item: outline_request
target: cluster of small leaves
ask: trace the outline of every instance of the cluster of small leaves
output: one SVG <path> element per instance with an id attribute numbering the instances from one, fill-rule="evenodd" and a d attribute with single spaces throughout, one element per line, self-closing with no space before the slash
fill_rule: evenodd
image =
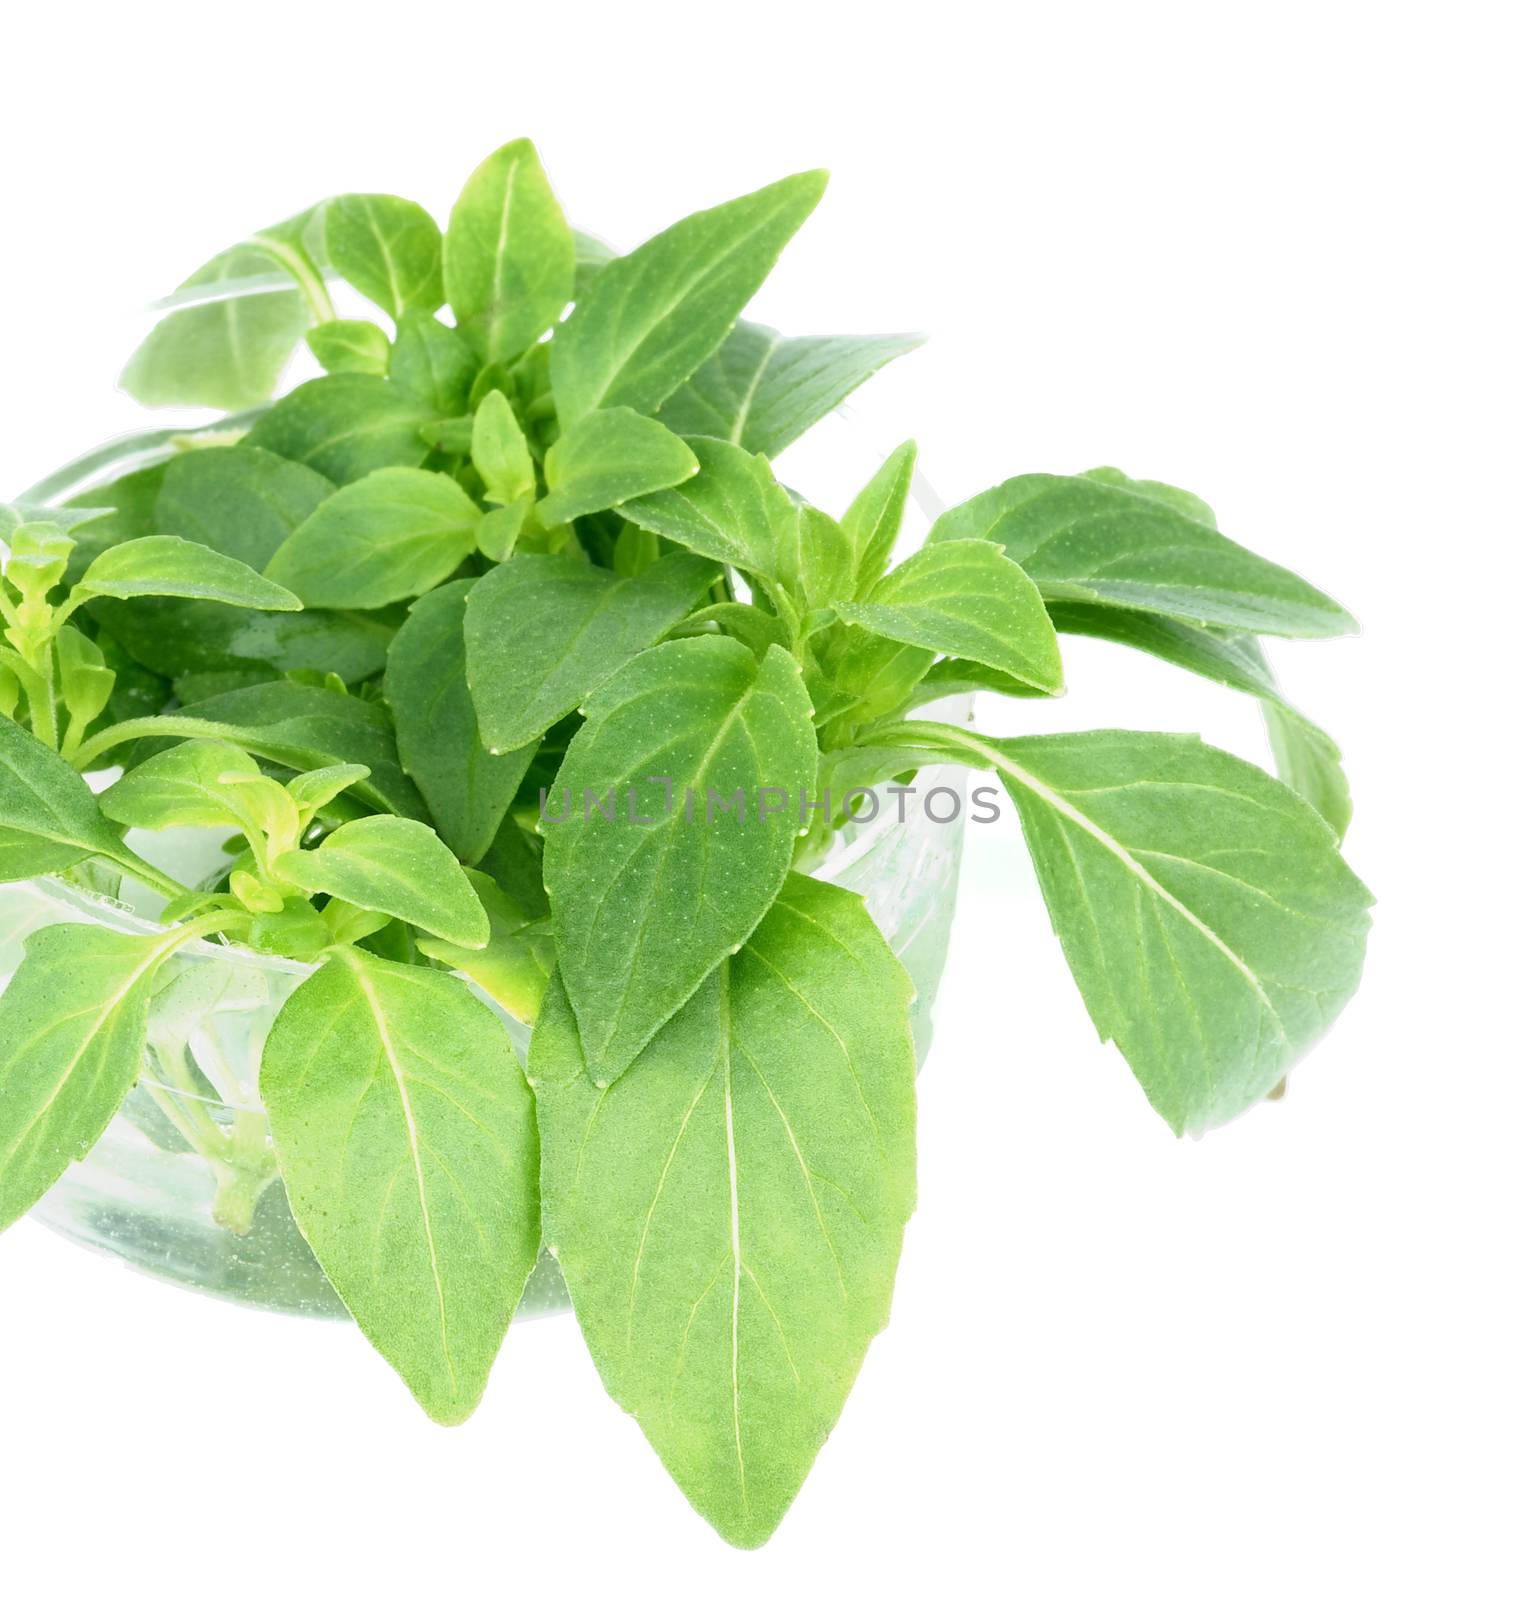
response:
<path id="1" fill-rule="evenodd" d="M 915 1182 L 910 982 L 856 896 L 808 876 L 865 788 L 938 762 L 992 769 L 1012 796 L 1059 937 L 1092 1017 L 1176 1132 L 1222 1122 L 1272 1090 L 1356 987 L 1370 902 L 1338 854 L 1349 802 L 1333 743 L 1281 699 L 1257 639 L 1347 632 L 1348 614 L 1304 581 L 1227 539 L 1194 496 L 1112 471 L 1015 477 L 942 515 L 921 548 L 893 562 L 916 455 L 903 445 L 837 516 L 809 504 L 776 477 L 770 460 L 913 339 L 782 337 L 739 316 L 823 191 L 823 174 L 804 173 L 683 220 L 624 257 L 569 229 L 530 143 L 514 141 L 472 174 L 443 231 L 420 206 L 388 195 L 343 195 L 253 237 L 194 273 L 123 377 L 144 402 L 250 409 L 211 431 L 153 438 L 153 462 L 73 496 L 68 469 L 47 483 L 49 509 L 6 512 L 0 698 L 0 878 L 15 880 L 104 862 L 165 895 L 164 932 L 141 936 L 67 923 L 36 934 L 0 1008 L 0 1225 L 22 1213 L 98 1138 L 140 1072 L 149 1005 L 175 950 L 208 936 L 317 964 L 280 1010 L 260 1065 L 274 1151 L 293 1216 L 342 1300 L 434 1418 L 455 1422 L 473 1410 L 540 1247 L 557 1256 L 598 1369 L 696 1506 L 738 1544 L 767 1538 L 796 1492 L 886 1314 Z M 1041 699 L 1062 692 L 1059 633 L 1112 639 L 1259 698 L 1284 782 L 1188 736 L 1114 732 L 1001 739 L 914 715 L 932 701 L 978 691 Z M 810 828 L 789 810 L 539 822 L 539 793 L 629 793 L 662 774 L 674 794 L 831 793 Z M 208 882 L 179 885 L 130 849 L 122 832 L 190 826 L 227 834 L 226 861 Z M 333 315 L 334 280 L 372 301 L 388 324 Z M 301 340 L 326 373 L 271 399 Z M 489 1001 L 536 1027 L 525 1070 Z"/>

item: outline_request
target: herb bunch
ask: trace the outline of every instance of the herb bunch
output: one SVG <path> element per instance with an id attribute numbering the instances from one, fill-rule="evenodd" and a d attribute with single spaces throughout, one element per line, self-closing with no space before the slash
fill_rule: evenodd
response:
<path id="1" fill-rule="evenodd" d="M 556 1255 L 598 1370 L 698 1510 L 736 1544 L 763 1542 L 795 1495 L 885 1317 L 914 1188 L 915 1067 L 908 978 L 857 896 L 808 875 L 876 784 L 952 762 L 996 773 L 1013 800 L 1058 935 L 1092 1018 L 1176 1133 L 1219 1124 L 1273 1091 L 1357 986 L 1370 900 L 1338 851 L 1350 804 L 1335 745 L 1281 698 L 1258 640 L 1349 632 L 1348 613 L 1300 578 L 1233 543 L 1194 495 L 1114 471 L 1016 476 L 941 515 L 922 547 L 892 565 L 916 452 L 905 444 L 836 516 L 776 479 L 770 460 L 915 339 L 784 337 L 739 316 L 823 191 L 824 175 L 806 172 L 685 219 L 623 257 L 570 230 L 528 141 L 496 151 L 468 180 L 445 228 L 403 198 L 347 194 L 255 235 L 200 268 L 126 368 L 123 385 L 141 400 L 237 413 L 203 430 L 98 450 L 4 511 L 0 699 L 0 877 L 144 883 L 168 902 L 152 937 L 70 922 L 37 931 L 0 1005 L 0 1226 L 23 1214 L 100 1136 L 141 1073 L 150 1007 L 175 950 L 207 938 L 316 964 L 280 1009 L 259 1064 L 271 1142 L 224 1164 L 217 1214 L 238 1230 L 278 1174 L 301 1233 L 362 1330 L 438 1421 L 460 1421 L 474 1408 L 541 1247 Z M 1109 638 L 1256 697 L 1268 721 L 1279 779 L 1190 736 L 1116 731 L 1001 738 L 918 714 L 933 701 L 976 691 L 1045 701 L 1063 690 L 1059 634 Z M 576 810 L 555 828 L 539 817 L 539 794 L 631 791 L 661 776 L 679 792 L 830 794 L 815 813 L 671 810 L 644 826 Z M 142 859 L 124 829 L 219 828 L 232 842 L 211 878 L 184 885 Z M 337 278 L 374 303 L 387 323 L 334 316 Z M 272 399 L 301 340 L 326 373 Z M 491 1001 L 536 1027 L 524 1068 Z"/>

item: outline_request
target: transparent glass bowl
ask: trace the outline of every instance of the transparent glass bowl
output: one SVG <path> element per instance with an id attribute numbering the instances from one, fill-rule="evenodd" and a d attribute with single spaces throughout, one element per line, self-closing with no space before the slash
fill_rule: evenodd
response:
<path id="1" fill-rule="evenodd" d="M 31 1213 L 51 1230 L 168 1281 L 264 1309 L 333 1317 L 346 1315 L 291 1216 L 275 1164 L 257 1080 L 261 1050 L 278 1008 L 310 969 L 298 963 L 199 942 L 178 952 L 165 966 L 149 1014 L 149 1045 L 139 1082 L 93 1151 L 73 1165 Z M 932 1010 L 946 957 L 963 839 L 961 822 L 938 824 L 925 815 L 923 796 L 939 785 L 966 795 L 964 770 L 931 768 L 918 775 L 901 824 L 890 800 L 870 823 L 844 828 L 816 875 L 860 893 L 914 981 L 913 1029 L 921 1060 L 930 1043 Z M 793 446 L 777 465 L 785 480 L 834 513 L 842 510 L 886 455 L 844 409 Z M 0 988 L 10 981 L 29 933 L 52 922 L 87 921 L 129 931 L 150 932 L 153 926 L 128 906 L 52 880 L 0 885 Z M 145 464 L 176 447 L 168 433 L 140 436 L 131 449 L 102 451 L 98 469 L 57 474 L 46 486 L 57 499 Z M 218 839 L 183 835 L 129 836 L 142 853 L 192 882 L 216 852 Z M 555 1262 L 543 1254 L 516 1314 L 535 1315 L 565 1309 L 569 1300 Z M 941 506 L 927 484 L 917 479 L 900 544 L 920 543 Z M 925 709 L 926 716 L 965 718 L 971 703 L 961 699 Z M 528 1028 L 495 1006 L 523 1059 Z"/>

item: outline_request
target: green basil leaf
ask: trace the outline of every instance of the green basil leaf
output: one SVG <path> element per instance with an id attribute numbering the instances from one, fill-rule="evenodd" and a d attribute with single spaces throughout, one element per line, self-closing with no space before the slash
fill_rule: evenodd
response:
<path id="1" fill-rule="evenodd" d="M 931 530 L 930 541 L 992 539 L 1026 570 L 1046 600 L 1093 602 L 1172 616 L 1184 621 L 1294 637 L 1325 637 L 1353 631 L 1356 623 L 1339 605 L 1294 574 L 1251 553 L 1168 501 L 1098 478 L 1032 474 L 1013 478 L 943 514 Z"/>
<path id="2" fill-rule="evenodd" d="M 50 527 L 55 533 L 73 535 L 75 530 L 108 517 L 111 513 L 108 507 L 45 507 L 26 502 L 13 504 L 0 504 L 0 539 L 9 544 L 20 529 L 27 527 Z"/>
<path id="3" fill-rule="evenodd" d="M 378 815 L 344 823 L 322 841 L 317 849 L 285 852 L 273 864 L 280 876 L 310 894 L 323 893 L 409 923 L 456 944 L 482 948 L 489 934 L 487 917 L 454 855 L 428 825 L 401 817 Z"/>
<path id="4" fill-rule="evenodd" d="M 225 297 L 170 310 L 155 326 L 130 359 L 119 380 L 122 389 L 148 406 L 206 406 L 225 411 L 238 411 L 269 399 L 310 318 L 298 289 L 281 286 L 270 252 L 253 243 L 239 245 L 213 258 L 183 283 L 181 290 L 223 293 Z"/>
<path id="5" fill-rule="evenodd" d="M 553 341 L 550 374 L 559 418 L 566 427 L 598 407 L 629 406 L 642 413 L 653 412 L 713 353 L 823 193 L 827 174 L 807 171 L 686 218 L 603 268 Z"/>
<path id="6" fill-rule="evenodd" d="M 717 568 L 698 557 L 676 552 L 629 579 L 555 555 L 522 554 L 494 569 L 476 583 L 467 600 L 465 630 L 468 681 L 483 737 L 493 752 L 513 751 L 534 741 L 635 655 L 663 636 L 691 607 L 717 575 Z"/>
<path id="7" fill-rule="evenodd" d="M 167 534 L 205 546 L 261 570 L 290 535 L 336 488 L 317 472 L 265 450 L 241 445 L 226 448 L 193 450 L 167 463 L 149 524 L 137 531 Z"/>
<path id="8" fill-rule="evenodd" d="M 277 402 L 255 423 L 245 442 L 310 467 L 336 484 L 349 484 L 383 467 L 420 467 L 429 451 L 418 430 L 434 417 L 432 412 L 406 390 L 372 374 L 346 373 L 315 379 L 303 384 Z"/>
<path id="9" fill-rule="evenodd" d="M 857 567 L 856 598 L 863 598 L 884 574 L 900 532 L 916 460 L 916 444 L 910 439 L 893 452 L 854 499 L 841 521 L 856 553 Z"/>
<path id="10" fill-rule="evenodd" d="M 487 363 L 511 361 L 527 349 L 561 316 L 573 292 L 575 252 L 573 238 L 530 140 L 517 139 L 493 153 L 471 175 L 451 213 L 445 244 L 445 286 L 458 326 Z"/>
<path id="11" fill-rule="evenodd" d="M 277 911 L 256 914 L 251 919 L 248 941 L 251 947 L 261 952 L 307 963 L 317 962 L 335 941 L 331 925 L 306 902 L 291 901 Z"/>
<path id="12" fill-rule="evenodd" d="M 549 492 L 537 511 L 545 526 L 568 521 L 683 482 L 698 473 L 697 459 L 683 441 L 658 422 L 622 406 L 591 412 L 572 425 L 549 450 L 544 464 Z"/>
<path id="13" fill-rule="evenodd" d="M 696 638 L 664 643 L 638 656 L 589 698 L 584 725 L 571 742 L 543 822 L 544 872 L 552 905 L 559 968 L 576 1014 L 591 1070 L 602 1082 L 616 1078 L 661 1026 L 764 915 L 786 878 L 800 825 L 799 797 L 813 787 L 817 756 L 810 700 L 793 659 L 773 647 L 762 661 L 730 638 Z M 596 807 L 610 795 L 613 821 Z M 713 812 L 712 797 L 738 808 Z M 585 815 L 586 792 L 596 802 Z"/>
<path id="14" fill-rule="evenodd" d="M 627 501 L 622 510 L 623 518 L 699 553 L 748 573 L 776 581 L 792 575 L 781 568 L 783 557 L 795 540 L 798 508 L 776 480 L 764 458 L 725 442 L 698 437 L 687 441 L 700 467 L 696 475 L 679 486 Z"/>
<path id="15" fill-rule="evenodd" d="M 479 525 L 476 536 L 478 550 L 492 562 L 500 563 L 508 560 L 514 550 L 532 507 L 530 496 L 507 506 L 496 506 L 487 511 Z"/>
<path id="16" fill-rule="evenodd" d="M 1062 672 L 1054 630 L 1037 589 L 1022 569 L 995 545 L 980 539 L 926 546 L 876 583 L 863 603 L 835 603 L 837 615 L 883 638 L 972 660 L 1010 675 L 1019 683 L 1055 693 L 1062 690 Z"/>
<path id="17" fill-rule="evenodd" d="M 99 855 L 140 876 L 143 864 L 105 819 L 95 795 L 68 762 L 6 716 L 0 718 L 0 881 L 17 881 L 64 870 L 91 855 Z"/>
<path id="18" fill-rule="evenodd" d="M 890 361 L 924 343 L 920 335 L 786 337 L 768 327 L 739 320 L 716 351 L 665 402 L 659 418 L 678 433 L 712 436 L 773 458 L 844 401 L 848 395 Z"/>
<path id="19" fill-rule="evenodd" d="M 874 788 L 896 780 L 906 781 L 921 768 L 936 759 L 929 750 L 913 746 L 906 747 L 890 744 L 875 746 L 846 746 L 820 752 L 819 787 L 829 791 L 833 817 L 839 819 L 845 814 L 846 802 L 855 791 Z M 895 729 L 887 734 L 889 740 L 898 737 Z M 852 815 L 859 807 L 859 802 L 852 802 Z"/>
<path id="20" fill-rule="evenodd" d="M 298 611 L 303 604 L 295 594 L 260 574 L 241 561 L 201 545 L 169 535 L 152 535 L 115 545 L 100 553 L 83 574 L 76 588 L 93 595 L 123 598 L 138 596 L 170 596 L 269 611 Z"/>
<path id="21" fill-rule="evenodd" d="M 334 671 L 345 681 L 355 683 L 380 672 L 391 631 L 373 617 L 317 612 L 259 613 L 210 602 L 144 598 L 131 601 L 93 600 L 89 610 L 102 629 L 136 662 L 167 678 L 268 668 L 265 677 L 301 668 Z M 262 449 L 241 446 L 187 452 L 163 467 L 151 511 L 131 523 L 131 532 L 156 530 L 208 546 L 258 569 L 264 567 L 288 536 L 335 488 L 320 474 Z"/>
<path id="22" fill-rule="evenodd" d="M 1215 514 L 1207 502 L 1190 491 L 1156 480 L 1132 478 L 1120 469 L 1107 466 L 1087 470 L 1077 476 L 1087 480 L 1112 485 L 1160 501 L 1193 520 L 1212 528 L 1217 526 Z"/>
<path id="23" fill-rule="evenodd" d="M 489 941 L 478 950 L 428 936 L 416 940 L 421 953 L 467 975 L 512 1016 L 529 1028 L 535 1020 L 556 962 L 551 923 L 546 917 L 531 921 L 491 876 L 470 869 L 467 874 L 488 916 L 490 928 Z"/>
<path id="24" fill-rule="evenodd" d="M 491 390 L 481 401 L 473 418 L 471 451 L 473 464 L 485 486 L 485 499 L 505 507 L 525 502 L 535 495 L 537 484 L 532 458 L 524 434 L 506 397 L 497 390 Z"/>
<path id="25" fill-rule="evenodd" d="M 248 687 L 213 696 L 138 726 L 144 737 L 223 739 L 264 759 L 302 773 L 343 762 L 368 767 L 370 777 L 357 783 L 356 792 L 372 805 L 422 821 L 427 814 L 421 798 L 399 764 L 391 719 L 380 705 L 349 695 L 285 681 Z"/>
<path id="26" fill-rule="evenodd" d="M 842 720 L 854 726 L 893 714 L 917 698 L 919 688 L 933 667 L 934 651 L 872 633 L 861 627 L 850 627 L 836 643 L 835 657 L 823 683 L 811 685 L 822 726 Z"/>
<path id="27" fill-rule="evenodd" d="M 288 781 L 287 789 L 295 804 L 311 813 L 321 812 L 349 788 L 369 776 L 369 770 L 364 766 L 354 763 L 339 763 L 299 774 Z"/>
<path id="28" fill-rule="evenodd" d="M 138 1076 L 145 1052 L 149 1001 L 155 973 L 176 938 L 139 937 L 77 922 L 42 927 L 27 939 L 23 961 L 0 999 L 0 1229 L 8 1226 L 32 1207 L 74 1161 L 83 1157 L 98 1140 Z"/>
<path id="29" fill-rule="evenodd" d="M 388 372 L 390 343 L 384 331 L 374 323 L 364 320 L 336 319 L 316 325 L 306 332 L 305 341 L 315 358 L 328 374 L 357 373 L 380 375 Z"/>
<path id="30" fill-rule="evenodd" d="M 423 311 L 408 311 L 400 319 L 386 370 L 391 381 L 442 417 L 453 418 L 465 410 L 480 363 L 464 336 Z"/>
<path id="31" fill-rule="evenodd" d="M 716 603 L 692 613 L 679 624 L 676 631 L 707 633 L 714 628 L 744 643 L 760 658 L 773 643 L 789 651 L 792 643 L 790 632 L 781 618 L 757 606 L 734 601 Z"/>
<path id="32" fill-rule="evenodd" d="M 1285 703 L 1267 699 L 1262 707 L 1268 737 L 1278 773 L 1283 782 L 1310 803 L 1343 843 L 1352 815 L 1352 801 L 1338 746 L 1329 736 Z"/>
<path id="33" fill-rule="evenodd" d="M 227 742 L 212 740 L 188 740 L 152 756 L 128 772 L 102 794 L 100 802 L 102 813 L 123 826 L 154 830 L 176 827 L 242 828 L 246 819 L 237 789 L 219 781 L 229 773 L 255 778 L 261 774 L 257 763 L 243 751 Z"/>
<path id="34" fill-rule="evenodd" d="M 268 564 L 267 575 L 291 587 L 305 604 L 341 608 L 374 609 L 421 594 L 447 579 L 475 548 L 477 528 L 482 514 L 467 494 L 446 474 L 402 467 L 381 469 L 335 492 L 293 534 Z"/>
<path id="35" fill-rule="evenodd" d="M 648 1048 L 635 1068 L 607 1091 L 596 1090 L 585 1071 L 571 1009 L 555 979 L 534 1036 L 530 1064 L 541 1132 L 546 1236 L 568 1283 L 584 1335 L 607 1390 L 632 1414 L 691 1503 L 730 1543 L 760 1545 L 777 1526 L 837 1419 L 871 1340 L 887 1320 L 901 1240 L 915 1201 L 914 1055 L 907 1018 L 912 986 L 855 894 L 794 875 L 760 925 Z"/>
<path id="36" fill-rule="evenodd" d="M 399 1373 L 426 1411 L 440 1423 L 461 1422 L 477 1403 L 537 1254 L 540 1233 L 536 1135 L 529 1093 L 502 1022 L 458 980 L 440 971 L 396 964 L 352 949 L 334 956 L 286 1000 L 264 1047 L 259 1082 L 293 1216 L 331 1283 L 365 1335 Z"/>
<path id="37" fill-rule="evenodd" d="M 97 643 L 70 626 L 64 626 L 55 637 L 59 695 L 69 716 L 78 728 L 84 730 L 106 708 L 114 689 L 115 674 L 106 664 L 104 655 Z"/>
<path id="38" fill-rule="evenodd" d="M 904 723 L 896 731 L 900 743 L 927 742 L 972 765 L 993 766 L 1017 806 L 1055 930 L 1100 1036 L 1116 1041 L 1153 1105 L 1177 1133 L 1215 1127 L 1268 1094 L 1330 1024 L 1358 985 L 1372 897 L 1341 859 L 1333 830 L 1301 799 L 1276 779 L 1192 736 L 1112 731 L 997 740 L 936 724 Z"/>
<path id="39" fill-rule="evenodd" d="M 333 198 L 325 205 L 324 234 L 328 258 L 339 275 L 396 321 L 409 309 L 432 313 L 443 303 L 441 232 L 429 213 L 413 202 L 390 195 L 352 194 Z"/>
<path id="40" fill-rule="evenodd" d="M 393 711 L 402 763 L 424 796 L 439 834 L 462 861 L 476 862 L 491 845 L 536 750 L 536 740 L 498 756 L 486 750 L 467 683 L 464 614 L 472 583 L 465 580 L 431 591 L 416 602 L 389 650 L 384 688 Z"/>
<path id="41" fill-rule="evenodd" d="M 93 600 L 89 609 L 104 632 L 135 661 L 161 675 L 179 680 L 195 675 L 234 673 L 255 682 L 298 669 L 334 672 L 346 683 L 357 683 L 381 671 L 392 630 L 373 616 L 320 611 L 260 612 L 209 603 L 144 598 L 132 601 Z"/>
<path id="42" fill-rule="evenodd" d="M 425 424 L 420 429 L 421 435 L 433 450 L 449 456 L 466 457 L 471 453 L 473 419 L 468 416 L 450 418 Z"/>
<path id="43" fill-rule="evenodd" d="M 1008 674 L 986 666 L 959 658 L 948 658 L 936 662 L 910 690 L 908 695 L 900 704 L 907 710 L 956 696 L 964 696 L 981 692 L 990 692 L 1013 698 L 1039 697 L 1047 692 L 1021 683 Z"/>
<path id="44" fill-rule="evenodd" d="M 797 506 L 797 515 L 780 529 L 786 541 L 778 553 L 777 566 L 806 614 L 850 597 L 856 582 L 856 552 L 847 533 L 837 521 L 816 508 L 805 504 Z"/>

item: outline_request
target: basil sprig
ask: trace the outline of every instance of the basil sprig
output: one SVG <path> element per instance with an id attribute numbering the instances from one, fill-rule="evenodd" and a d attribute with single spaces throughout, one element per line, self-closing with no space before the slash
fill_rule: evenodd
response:
<path id="1" fill-rule="evenodd" d="M 339 195 L 221 252 L 182 285 L 122 380 L 144 403 L 250 408 L 220 427 L 96 450 L 45 480 L 47 503 L 0 509 L 0 878 L 78 877 L 100 861 L 164 897 L 163 928 L 141 935 L 70 923 L 35 932 L 0 1004 L 0 1225 L 22 1214 L 101 1134 L 140 1074 L 157 986 L 181 947 L 209 938 L 313 964 L 270 1029 L 259 1071 L 272 1145 L 230 1161 L 211 1118 L 186 1135 L 218 1173 L 218 1220 L 243 1230 L 279 1171 L 296 1222 L 355 1320 L 433 1418 L 455 1423 L 476 1405 L 540 1248 L 558 1258 L 598 1371 L 699 1511 L 735 1544 L 767 1539 L 800 1486 L 886 1313 L 915 1183 L 911 982 L 858 897 L 809 877 L 873 785 L 954 760 L 995 774 L 1012 799 L 1058 937 L 1090 1014 L 1176 1133 L 1214 1127 L 1269 1094 L 1330 1023 L 1358 983 L 1371 899 L 1339 855 L 1350 802 L 1334 742 L 1281 695 L 1259 641 L 1346 633 L 1350 615 L 1307 581 L 1238 545 L 1193 494 L 1115 471 L 1012 476 L 941 515 L 921 548 L 896 550 L 916 464 L 912 441 L 895 450 L 847 508 L 816 508 L 776 477 L 771 460 L 914 338 L 783 336 L 740 315 L 825 190 L 823 173 L 801 173 L 686 218 L 624 255 L 570 229 L 532 144 L 517 139 L 478 166 L 442 228 L 420 205 L 384 194 Z M 1277 777 L 1182 734 L 1047 732 L 1069 634 L 1113 640 L 1255 697 L 1269 722 Z M 188 886 L 145 861 L 123 830 L 221 829 L 227 865 Z M 1035 733 L 1007 739 L 921 717 L 930 702 L 976 691 L 1035 701 Z M 279 375 L 303 343 L 323 371 L 278 396 Z M 336 279 L 378 309 L 374 319 L 335 315 Z M 134 470 L 69 502 L 71 485 L 112 462 Z M 520 1064 L 496 1006 L 536 1029 Z"/>

